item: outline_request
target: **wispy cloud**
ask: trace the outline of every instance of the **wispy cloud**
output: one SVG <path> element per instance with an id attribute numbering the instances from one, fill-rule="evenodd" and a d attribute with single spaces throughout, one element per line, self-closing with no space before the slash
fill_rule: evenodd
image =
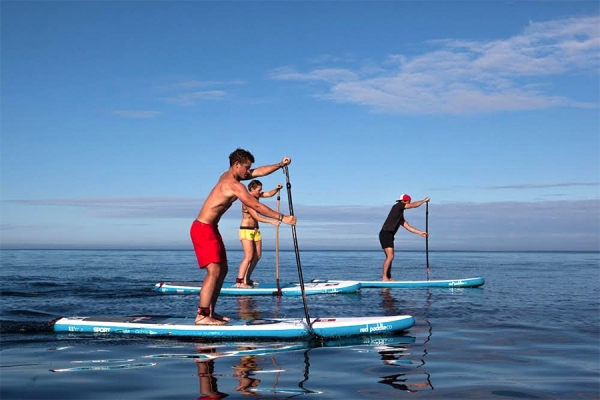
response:
<path id="1" fill-rule="evenodd" d="M 158 88 L 159 90 L 170 91 L 174 91 L 192 89 L 220 86 L 243 85 L 247 82 L 243 80 L 219 81 L 205 80 L 190 79 L 185 80 L 179 80 L 176 82 L 163 85 Z"/>
<path id="2" fill-rule="evenodd" d="M 543 184 L 534 184 L 526 185 L 528 184 L 514 185 L 492 186 L 487 187 L 487 189 L 512 189 L 519 190 L 538 189 L 543 188 L 576 187 L 587 187 L 600 186 L 600 182 L 565 182 L 567 183 Z"/>
<path id="3" fill-rule="evenodd" d="M 163 100 L 167 101 L 165 102 L 178 104 L 186 106 L 195 104 L 199 100 L 222 100 L 226 95 L 225 91 L 217 90 L 212 91 L 200 91 L 180 94 L 172 97 L 168 97 Z"/>
<path id="4" fill-rule="evenodd" d="M 101 218 L 189 218 L 197 213 L 202 203 L 203 199 L 165 197 L 128 197 L 126 198 L 73 198 L 51 199 L 26 199 L 12 200 L 6 201 L 11 203 L 34 206 L 49 206 L 72 207 L 84 208 L 90 211 L 93 216 Z"/>
<path id="5" fill-rule="evenodd" d="M 276 80 L 288 80 L 311 81 L 320 81 L 329 83 L 342 82 L 349 82 L 356 81 L 360 78 L 356 73 L 342 69 L 321 69 L 312 71 L 308 73 L 299 73 L 290 68 L 283 67 L 272 71 L 269 75 L 270 78 Z"/>
<path id="6" fill-rule="evenodd" d="M 464 114 L 486 112 L 545 108 L 558 106 L 592 108 L 599 105 L 552 94 L 550 77 L 563 74 L 578 73 L 597 74 L 600 63 L 600 17 L 584 17 L 545 22 L 532 22 L 518 35 L 502 40 L 480 41 L 465 41 L 446 39 L 428 42 L 433 50 L 413 57 L 393 53 L 378 65 L 372 64 L 355 69 L 321 68 L 302 73 L 290 67 L 277 68 L 269 73 L 270 79 L 319 83 L 325 87 L 314 96 L 322 99 L 345 103 L 361 104 L 381 112 L 413 114 Z M 335 58 L 329 55 L 325 60 Z"/>
<path id="7" fill-rule="evenodd" d="M 143 110 L 112 110 L 111 113 L 122 117 L 131 118 L 144 119 L 153 118 L 163 113 L 157 111 Z"/>
<path id="8" fill-rule="evenodd" d="M 240 85 L 245 85 L 247 81 L 241 80 L 220 81 L 189 79 L 178 79 L 177 81 L 156 87 L 158 91 L 165 92 L 169 92 L 168 96 L 162 98 L 163 101 L 173 104 L 178 104 L 184 106 L 188 106 L 193 105 L 200 101 L 208 101 L 223 100 L 228 94 L 225 88 Z"/>

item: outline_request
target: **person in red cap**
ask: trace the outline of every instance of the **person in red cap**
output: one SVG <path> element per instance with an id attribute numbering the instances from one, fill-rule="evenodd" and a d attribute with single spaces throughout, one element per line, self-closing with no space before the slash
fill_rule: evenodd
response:
<path id="1" fill-rule="evenodd" d="M 393 281 L 391 274 L 392 264 L 394 257 L 394 243 L 395 235 L 401 225 L 410 232 L 426 237 L 427 233 L 411 226 L 404 218 L 404 210 L 409 209 L 416 208 L 429 201 L 429 196 L 422 200 L 411 203 L 411 197 L 407 194 L 402 194 L 391 209 L 379 233 L 379 240 L 386 257 L 383 266 L 382 281 Z"/>

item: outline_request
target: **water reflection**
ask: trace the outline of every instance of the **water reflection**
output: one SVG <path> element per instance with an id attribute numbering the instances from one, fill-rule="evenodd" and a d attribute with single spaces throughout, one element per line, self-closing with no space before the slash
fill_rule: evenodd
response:
<path id="1" fill-rule="evenodd" d="M 261 380 L 253 377 L 254 373 L 262 372 L 263 368 L 258 365 L 258 362 L 261 362 L 265 360 L 257 355 L 246 355 L 241 357 L 238 365 L 231 366 L 235 371 L 233 376 L 239 379 L 239 384 L 236 388 L 237 391 L 246 394 L 253 394 L 253 392 L 247 389 L 257 387 L 261 382 Z M 239 350 L 253 350 L 257 347 L 250 347 L 240 346 Z"/>
<path id="2" fill-rule="evenodd" d="M 257 309 L 256 302 L 256 298 L 252 296 L 239 296 L 237 299 L 237 304 L 238 318 L 243 319 L 257 319 L 261 318 L 261 313 Z"/>
<path id="3" fill-rule="evenodd" d="M 120 369 L 145 366 L 178 372 L 178 379 L 185 381 L 190 379 L 187 365 L 193 365 L 198 381 L 193 384 L 199 388 L 195 398 L 221 399 L 226 397 L 257 396 L 264 398 L 289 398 L 312 394 L 332 395 L 337 389 L 352 394 L 380 383 L 396 390 L 416 391 L 431 385 L 428 373 L 416 373 L 419 366 L 414 357 L 415 343 L 416 338 L 412 336 L 396 336 L 377 335 L 364 337 L 350 337 L 333 340 L 296 341 L 278 342 L 265 341 L 249 342 L 208 342 L 204 339 L 169 341 L 150 345 L 140 354 L 139 347 L 135 345 L 137 356 L 125 358 L 109 358 L 105 356 L 113 349 L 96 349 L 91 352 L 79 350 L 77 346 L 63 348 L 65 353 L 72 352 L 71 359 L 85 354 L 85 360 L 68 361 L 70 368 L 53 369 L 53 372 L 77 373 L 84 371 L 90 372 L 91 368 L 81 368 L 82 365 L 92 365 L 106 373 Z M 343 389 L 339 389 L 332 376 L 354 376 Z M 311 376 L 311 367 L 319 372 Z"/>
<path id="4" fill-rule="evenodd" d="M 399 390 L 411 392 L 418 392 L 420 388 L 431 387 L 429 379 L 423 382 L 412 384 L 406 383 L 408 379 L 406 374 L 400 373 L 382 377 L 383 378 L 378 383 L 389 385 L 394 388 Z M 433 389 L 433 387 L 430 388 Z"/>
<path id="5" fill-rule="evenodd" d="M 230 377 L 237 380 L 236 391 L 244 395 L 280 398 L 291 398 L 302 395 L 327 393 L 328 386 L 324 388 L 316 388 L 309 384 L 310 378 L 311 357 L 320 348 L 338 348 L 356 352 L 377 354 L 385 366 L 404 365 L 406 372 L 383 376 L 379 382 L 400 390 L 416 391 L 420 388 L 430 386 L 428 378 L 423 382 L 410 384 L 406 382 L 410 377 L 414 378 L 411 373 L 415 368 L 412 361 L 402 358 L 410 355 L 410 345 L 416 340 L 412 336 L 375 336 L 373 337 L 353 337 L 334 340 L 296 343 L 263 343 L 255 345 L 239 344 L 235 346 L 236 350 L 228 351 L 214 347 L 203 345 L 198 345 L 199 357 L 195 359 L 197 365 L 201 396 L 213 396 L 216 400 L 231 394 L 222 393 L 217 386 L 219 377 Z M 290 380 L 295 381 L 292 376 L 298 365 L 290 367 L 290 360 L 295 360 L 300 353 L 302 358 L 301 376 L 296 377 L 296 385 L 290 387 Z M 226 373 L 226 365 L 215 366 L 215 362 L 239 355 L 239 361 L 230 366 L 234 371 L 230 374 Z M 285 379 L 280 383 L 280 377 L 285 373 Z M 276 358 L 285 357 L 283 363 Z M 215 374 L 215 368 L 220 371 Z"/>
<path id="6" fill-rule="evenodd" d="M 219 358 L 242 354 L 237 364 L 232 366 L 234 370 L 232 377 L 239 380 L 235 390 L 241 394 L 255 396 L 260 393 L 287 394 L 286 398 L 290 398 L 301 394 L 322 393 L 322 391 L 307 389 L 305 385 L 309 378 L 309 368 L 310 364 L 308 355 L 309 349 L 304 350 L 304 369 L 303 378 L 298 383 L 297 388 L 278 388 L 279 375 L 286 371 L 278 365 L 274 353 L 285 352 L 303 347 L 299 344 L 293 345 L 266 344 L 265 346 L 248 346 L 244 345 L 238 346 L 236 351 L 218 353 L 216 347 L 204 346 L 197 346 L 199 352 L 209 358 L 202 357 L 195 359 L 197 365 L 200 389 L 200 395 L 209 398 L 220 399 L 229 395 L 219 391 L 217 376 L 228 376 L 215 374 L 215 360 Z M 262 380 L 257 378 L 257 374 L 273 374 L 274 378 L 269 388 L 266 384 L 261 386 Z"/>
<path id="7" fill-rule="evenodd" d="M 214 372 L 215 363 L 213 359 L 206 360 L 196 359 L 197 369 L 197 374 L 199 382 L 200 399 L 206 398 L 215 399 L 222 399 L 228 396 L 228 394 L 218 391 L 217 382 Z"/>
<path id="8" fill-rule="evenodd" d="M 412 392 L 419 391 L 416 389 L 428 388 L 434 390 L 431 380 L 431 375 L 425 370 L 426 358 L 429 353 L 428 344 L 431 340 L 433 332 L 433 327 L 429 319 L 429 313 L 432 302 L 432 290 L 428 288 L 424 290 L 426 294 L 423 310 L 417 314 L 422 314 L 422 318 L 415 316 L 417 323 L 410 331 L 424 338 L 421 346 L 416 345 L 414 348 L 422 347 L 422 354 L 420 355 L 419 364 L 415 368 L 424 370 L 425 381 L 411 384 L 406 383 L 407 379 L 405 373 L 399 373 L 383 376 L 379 383 L 389 385 L 397 389 Z M 401 309 L 400 303 L 394 296 L 389 288 L 385 288 L 381 290 L 382 300 L 382 306 L 386 311 L 386 315 L 409 314 L 413 314 L 405 309 Z M 381 351 L 382 359 L 386 364 L 400 367 L 414 363 L 410 360 L 406 360 L 405 348 L 397 349 L 389 348 Z M 425 332 L 423 330 L 423 324 L 420 322 L 424 322 Z M 415 355 L 411 355 L 413 360 Z"/>

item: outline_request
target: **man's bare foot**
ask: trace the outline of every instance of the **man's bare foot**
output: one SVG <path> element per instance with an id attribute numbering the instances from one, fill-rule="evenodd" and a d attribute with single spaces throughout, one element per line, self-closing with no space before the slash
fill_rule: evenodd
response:
<path id="1" fill-rule="evenodd" d="M 228 322 L 227 321 L 221 320 L 216 319 L 209 316 L 202 315 L 198 315 L 195 320 L 195 325 L 224 325 Z"/>
<path id="2" fill-rule="evenodd" d="M 392 278 L 383 277 L 382 280 L 383 281 L 394 281 L 394 279 Z"/>
<path id="3" fill-rule="evenodd" d="M 241 288 L 249 289 L 254 287 L 253 286 L 245 283 L 238 283 L 237 282 L 236 287 Z"/>

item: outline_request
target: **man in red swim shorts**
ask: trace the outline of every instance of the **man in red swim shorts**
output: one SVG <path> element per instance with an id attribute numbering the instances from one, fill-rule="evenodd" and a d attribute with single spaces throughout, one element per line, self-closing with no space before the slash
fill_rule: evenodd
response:
<path id="1" fill-rule="evenodd" d="M 203 223 L 194 219 L 190 232 L 196 255 L 200 268 L 204 268 L 211 263 L 216 263 L 227 262 L 226 252 L 222 238 L 218 230 L 217 226 Z"/>
<path id="2" fill-rule="evenodd" d="M 292 216 L 284 216 L 258 201 L 240 181 L 268 175 L 280 168 L 291 163 L 291 159 L 285 156 L 280 163 L 251 169 L 254 158 L 250 152 L 239 148 L 229 155 L 230 168 L 222 174 L 218 181 L 206 199 L 196 219 L 191 226 L 190 233 L 194 248 L 200 268 L 205 269 L 206 274 L 200 293 L 200 302 L 195 321 L 197 325 L 225 325 L 229 319 L 216 313 L 215 308 L 218 296 L 228 271 L 228 267 L 225 247 L 218 229 L 218 224 L 222 216 L 238 198 L 247 207 L 252 209 L 260 214 L 290 225 L 296 225 L 296 218 Z"/>

